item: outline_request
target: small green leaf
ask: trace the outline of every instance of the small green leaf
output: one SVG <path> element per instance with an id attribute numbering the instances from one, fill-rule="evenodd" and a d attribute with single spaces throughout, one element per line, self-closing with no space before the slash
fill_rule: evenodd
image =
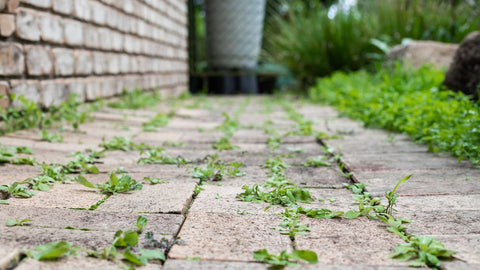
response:
<path id="1" fill-rule="evenodd" d="M 96 186 L 94 185 L 85 178 L 84 176 L 80 175 L 73 179 L 78 183 L 90 188 L 96 188 Z"/>
<path id="2" fill-rule="evenodd" d="M 351 210 L 347 212 L 344 215 L 345 218 L 348 219 L 354 219 L 360 216 L 361 213 L 359 211 Z"/>
<path id="3" fill-rule="evenodd" d="M 31 257 L 37 260 L 49 260 L 56 259 L 64 255 L 66 255 L 72 252 L 74 252 L 73 247 L 74 247 L 72 243 L 64 241 L 60 241 L 62 242 L 53 242 L 43 245 L 37 246 L 34 251 L 30 252 L 29 253 Z"/>
<path id="4" fill-rule="evenodd" d="M 143 258 L 138 255 L 134 253 L 129 249 L 128 249 L 123 253 L 123 257 L 128 261 L 136 265 L 143 266 L 141 265 L 146 265 L 148 261 L 147 260 L 146 258 Z"/>
<path id="5" fill-rule="evenodd" d="M 165 255 L 162 251 L 158 250 L 155 250 L 143 249 L 139 252 L 141 253 L 141 257 L 146 259 L 147 260 L 158 260 L 165 261 L 166 259 Z"/>
<path id="6" fill-rule="evenodd" d="M 316 253 L 312 251 L 308 250 L 294 250 L 290 255 L 291 258 L 298 260 L 303 260 L 308 262 L 311 264 L 317 264 L 318 262 L 318 258 Z"/>

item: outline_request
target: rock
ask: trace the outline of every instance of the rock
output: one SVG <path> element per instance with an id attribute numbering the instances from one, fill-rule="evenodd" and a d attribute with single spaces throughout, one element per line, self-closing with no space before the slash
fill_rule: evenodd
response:
<path id="1" fill-rule="evenodd" d="M 476 101 L 478 98 L 478 92 L 480 85 L 480 30 L 469 34 L 462 42 L 456 53 L 452 63 L 447 72 L 444 85 L 453 90 L 462 92 L 468 95 L 472 95 Z"/>
<path id="2" fill-rule="evenodd" d="M 437 68 L 447 68 L 452 61 L 458 46 L 457 44 L 450 44 L 432 41 L 414 41 L 404 45 L 398 45 L 392 48 L 390 52 L 387 55 L 387 60 L 401 60 L 410 63 L 412 66 L 417 68 L 425 64 L 431 64 Z"/>

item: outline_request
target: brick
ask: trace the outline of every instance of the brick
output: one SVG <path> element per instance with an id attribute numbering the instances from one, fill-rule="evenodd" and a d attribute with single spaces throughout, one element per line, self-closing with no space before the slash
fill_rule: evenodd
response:
<path id="1" fill-rule="evenodd" d="M 27 3 L 34 6 L 44 8 L 50 8 L 52 4 L 51 1 L 52 0 L 22 0 L 22 2 Z"/>
<path id="2" fill-rule="evenodd" d="M 28 40 L 33 41 L 39 41 L 41 35 L 40 26 L 40 22 L 36 13 L 32 11 L 25 9 L 19 9 L 16 19 L 16 33 L 19 38 Z"/>
<path id="3" fill-rule="evenodd" d="M 106 8 L 103 4 L 96 2 L 90 2 L 91 11 L 92 17 L 92 21 L 94 22 L 102 25 L 105 24 L 106 18 Z"/>
<path id="4" fill-rule="evenodd" d="M 39 103 L 40 100 L 39 87 L 38 81 L 30 80 L 15 80 L 11 81 L 11 88 L 10 93 L 18 96 L 21 95 L 23 96 L 27 99 L 35 103 Z M 12 101 L 14 107 L 20 107 L 20 103 L 16 100 Z"/>
<path id="5" fill-rule="evenodd" d="M 91 11 L 90 9 L 88 0 L 76 0 L 72 3 L 74 3 L 73 10 L 73 15 L 81 19 L 88 20 L 86 21 L 90 20 L 91 16 Z"/>
<path id="6" fill-rule="evenodd" d="M 93 55 L 93 70 L 95 74 L 102 74 L 106 72 L 108 67 L 107 58 L 105 54 L 100 52 L 94 52 Z"/>
<path id="7" fill-rule="evenodd" d="M 42 15 L 41 17 L 40 15 L 40 21 L 41 37 L 43 41 L 55 43 L 63 43 L 63 33 L 62 26 L 61 26 L 59 18 L 55 16 L 46 15 Z"/>
<path id="8" fill-rule="evenodd" d="M 83 79 L 79 79 L 81 80 L 67 80 L 66 84 L 66 88 L 68 95 L 69 96 L 73 94 L 76 96 L 76 100 L 80 102 L 86 101 L 85 100 L 85 85 Z"/>
<path id="9" fill-rule="evenodd" d="M 4 10 L 6 5 L 6 0 L 0 0 L 0 11 Z"/>
<path id="10" fill-rule="evenodd" d="M 93 72 L 93 65 L 92 54 L 88 51 L 75 51 L 74 56 L 75 54 L 75 74 L 82 75 L 87 75 Z"/>
<path id="11" fill-rule="evenodd" d="M 83 27 L 82 23 L 72 20 L 64 20 L 63 23 L 64 35 L 66 44 L 74 46 L 81 45 L 83 44 Z"/>
<path id="12" fill-rule="evenodd" d="M 18 6 L 19 6 L 20 0 L 9 0 L 5 1 L 7 2 L 6 6 L 7 12 L 14 13 Z"/>
<path id="13" fill-rule="evenodd" d="M 55 74 L 58 75 L 64 76 L 68 75 L 72 75 L 74 72 L 75 61 L 73 53 L 73 51 L 68 49 L 61 49 L 57 48 L 52 50 L 54 56 L 55 66 Z"/>
<path id="14" fill-rule="evenodd" d="M 91 26 L 87 26 L 83 28 L 84 41 L 84 45 L 89 48 L 98 49 L 100 46 L 99 32 L 97 27 Z"/>
<path id="15" fill-rule="evenodd" d="M 15 31 L 15 16 L 10 14 L 0 14 L 0 36 L 7 37 L 11 36 Z"/>
<path id="16" fill-rule="evenodd" d="M 62 101 L 66 100 L 68 98 L 68 94 L 66 90 L 66 85 L 63 81 L 54 80 L 52 81 L 44 81 L 40 83 L 40 104 L 47 108 L 52 106 L 56 106 L 60 105 Z"/>
<path id="17" fill-rule="evenodd" d="M 118 55 L 114 54 L 110 54 L 106 57 L 108 58 L 107 64 L 108 62 L 108 73 L 113 74 L 118 74 L 120 69 L 119 66 L 119 59 Z"/>
<path id="18" fill-rule="evenodd" d="M 12 43 L 0 42 L 0 75 L 19 75 L 23 74 L 25 68 L 24 61 L 23 48 L 20 44 Z"/>
<path id="19" fill-rule="evenodd" d="M 37 46 L 25 46 L 26 58 L 26 62 L 27 70 L 29 75 L 37 76 L 44 75 L 50 75 L 53 70 L 53 60 L 52 54 L 49 48 L 45 47 Z"/>
<path id="20" fill-rule="evenodd" d="M 54 11 L 59 13 L 69 15 L 71 14 L 73 10 L 73 6 L 72 1 L 74 0 L 52 0 L 52 7 Z"/>
<path id="21" fill-rule="evenodd" d="M 90 101 L 95 99 L 100 96 L 100 83 L 98 78 L 89 78 L 85 83 L 85 96 L 86 100 Z"/>
<path id="22" fill-rule="evenodd" d="M 10 104 L 9 96 L 10 92 L 10 88 L 8 83 L 6 82 L 0 82 L 0 107 L 6 109 L 4 108 L 8 108 Z"/>

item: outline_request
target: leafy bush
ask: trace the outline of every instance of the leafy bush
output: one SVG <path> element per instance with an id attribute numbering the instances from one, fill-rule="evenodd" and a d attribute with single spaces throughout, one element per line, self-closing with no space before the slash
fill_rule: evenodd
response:
<path id="1" fill-rule="evenodd" d="M 279 16 L 266 26 L 265 37 L 264 55 L 266 59 L 275 63 L 286 66 L 295 77 L 305 84 L 311 85 L 317 77 L 329 75 L 333 72 L 339 70 L 346 71 L 357 70 L 371 63 L 375 60 L 380 59 L 389 46 L 401 43 L 404 38 L 420 40 L 434 40 L 446 42 L 459 42 L 470 32 L 480 28 L 480 18 L 477 11 L 464 1 L 458 1 L 453 7 L 449 1 L 435 0 L 430 1 L 414 0 L 385 0 L 381 1 L 365 0 L 349 11 L 340 11 L 333 17 L 331 10 L 319 5 L 314 5 L 307 8 L 298 8 L 298 3 L 283 16 Z"/>
<path id="2" fill-rule="evenodd" d="M 328 78 L 320 79 L 315 87 L 310 89 L 309 94 L 312 100 L 319 102 L 324 102 L 335 106 L 346 115 L 363 121 L 366 126 L 383 128 L 404 133 L 412 137 L 415 141 L 427 144 L 432 152 L 442 151 L 451 152 L 460 159 L 466 158 L 476 165 L 480 165 L 480 110 L 477 104 L 472 103 L 464 94 L 439 90 L 444 77 L 443 72 L 427 67 L 414 70 L 397 65 L 394 70 L 384 69 L 379 70 L 377 74 L 373 75 L 363 71 L 347 74 L 339 72 Z"/>

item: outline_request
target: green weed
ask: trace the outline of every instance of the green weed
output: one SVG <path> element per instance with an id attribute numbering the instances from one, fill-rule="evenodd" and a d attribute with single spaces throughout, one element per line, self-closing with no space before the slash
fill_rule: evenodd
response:
<path id="1" fill-rule="evenodd" d="M 303 261 L 307 262 L 311 264 L 318 264 L 318 258 L 316 253 L 312 251 L 308 250 L 294 250 L 291 254 L 286 251 L 282 251 L 279 255 L 275 255 L 271 254 L 265 249 L 260 249 L 262 250 L 255 251 L 253 255 L 254 259 L 276 266 L 297 266 L 299 261 Z"/>
<path id="2" fill-rule="evenodd" d="M 227 150 L 232 150 L 237 149 L 240 147 L 231 144 L 229 137 L 221 137 L 217 142 L 216 140 L 212 146 L 212 148 L 220 151 Z"/>
<path id="3" fill-rule="evenodd" d="M 119 109 L 139 109 L 153 106 L 160 102 L 161 98 L 158 91 L 148 92 L 137 88 L 131 91 L 124 90 L 122 96 L 119 97 L 118 101 L 110 102 L 108 105 L 109 107 Z"/>
<path id="4" fill-rule="evenodd" d="M 395 252 L 389 256 L 390 258 L 394 258 L 401 261 L 410 261 L 410 266 L 417 267 L 427 267 L 436 268 L 441 265 L 441 260 L 451 260 L 456 253 L 455 251 L 447 250 L 442 243 L 436 240 L 432 237 L 420 236 L 412 236 L 409 238 L 409 242 L 399 245 L 395 247 Z"/>
<path id="5" fill-rule="evenodd" d="M 24 219 L 18 220 L 20 219 L 16 219 L 14 220 L 7 220 L 6 225 L 6 226 L 10 227 L 19 226 L 29 225 L 25 223 L 34 221 L 31 219 Z"/>
<path id="6" fill-rule="evenodd" d="M 95 185 L 88 181 L 85 177 L 81 175 L 77 176 L 74 180 L 79 183 L 89 188 L 98 189 L 102 193 L 108 195 L 113 195 L 119 193 L 123 193 L 142 189 L 142 183 L 138 182 L 133 179 L 128 175 L 121 175 L 119 178 L 115 173 L 111 173 L 108 182 L 104 184 L 95 184 Z"/>

